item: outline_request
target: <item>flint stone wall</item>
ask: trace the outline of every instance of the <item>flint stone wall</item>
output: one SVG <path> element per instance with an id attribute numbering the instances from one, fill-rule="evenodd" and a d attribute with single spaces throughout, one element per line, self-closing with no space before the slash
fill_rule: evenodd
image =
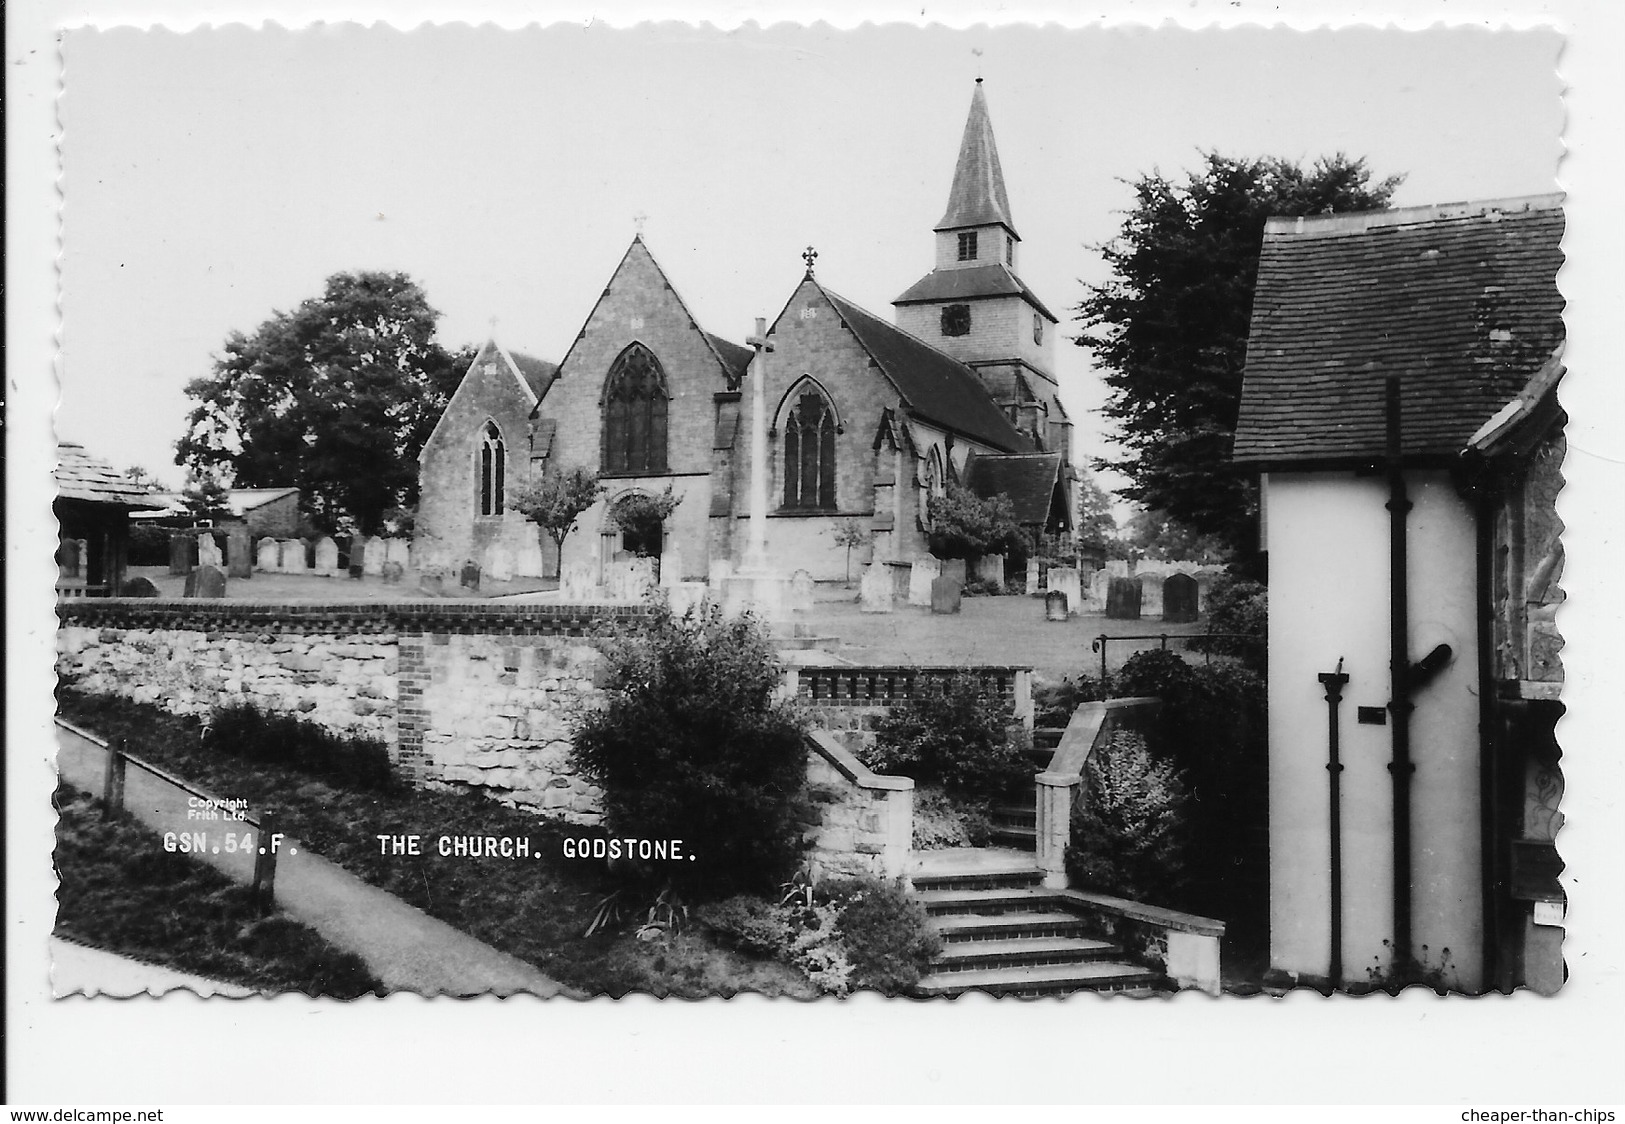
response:
<path id="1" fill-rule="evenodd" d="M 402 774 L 418 784 L 475 789 L 490 797 L 582 824 L 599 823 L 601 793 L 571 768 L 568 731 L 575 716 L 604 699 L 597 681 L 600 654 L 586 634 L 600 619 L 641 614 L 641 607 L 504 606 L 434 603 L 301 605 L 110 598 L 80 610 L 82 603 L 63 604 L 58 642 L 58 672 L 64 681 L 88 693 L 120 696 L 200 717 L 222 703 L 247 702 L 272 712 L 292 713 L 336 732 L 376 737 L 385 743 Z"/>

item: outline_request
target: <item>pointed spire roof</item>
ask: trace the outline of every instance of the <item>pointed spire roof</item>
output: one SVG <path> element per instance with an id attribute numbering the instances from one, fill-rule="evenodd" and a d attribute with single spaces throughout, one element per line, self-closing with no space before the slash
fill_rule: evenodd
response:
<path id="1" fill-rule="evenodd" d="M 946 212 L 934 229 L 940 231 L 991 224 L 1001 224 L 1016 235 L 981 79 L 977 78 L 963 137 Z"/>

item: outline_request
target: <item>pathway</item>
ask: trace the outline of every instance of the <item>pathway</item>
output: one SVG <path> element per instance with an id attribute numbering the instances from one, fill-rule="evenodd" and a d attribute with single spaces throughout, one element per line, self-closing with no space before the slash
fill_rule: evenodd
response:
<path id="1" fill-rule="evenodd" d="M 276 906 L 339 946 L 360 956 L 374 975 L 390 990 L 459 996 L 528 993 L 544 996 L 576 994 L 525 962 L 485 944 L 306 850 L 297 839 L 287 838 L 279 851 L 275 880 Z M 125 807 L 130 814 L 157 832 L 223 832 L 229 827 L 248 831 L 247 825 L 187 818 L 189 793 L 132 765 L 126 772 Z M 64 780 L 87 792 L 101 793 L 107 751 L 86 736 L 58 725 L 58 772 Z M 252 882 L 253 857 L 245 852 L 214 854 L 211 849 L 197 856 L 242 883 Z"/>

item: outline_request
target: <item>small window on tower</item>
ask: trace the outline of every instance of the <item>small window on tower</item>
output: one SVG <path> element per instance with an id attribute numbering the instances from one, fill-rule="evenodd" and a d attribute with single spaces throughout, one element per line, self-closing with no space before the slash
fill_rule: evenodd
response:
<path id="1" fill-rule="evenodd" d="M 1013 266 L 1014 260 L 1014 254 L 1015 240 L 1013 236 L 1006 236 L 1006 263 Z"/>
<path id="2" fill-rule="evenodd" d="M 958 260 L 963 261 L 977 260 L 978 255 L 977 232 L 965 232 L 958 235 Z"/>
<path id="3" fill-rule="evenodd" d="M 970 306 L 965 304 L 954 304 L 943 307 L 941 315 L 941 335 L 954 337 L 967 335 L 970 331 L 971 323 Z"/>
<path id="4" fill-rule="evenodd" d="M 1041 345 L 1043 341 L 1044 326 L 1042 316 L 1035 312 L 1032 319 L 1033 325 L 1033 342 L 1037 345 Z"/>

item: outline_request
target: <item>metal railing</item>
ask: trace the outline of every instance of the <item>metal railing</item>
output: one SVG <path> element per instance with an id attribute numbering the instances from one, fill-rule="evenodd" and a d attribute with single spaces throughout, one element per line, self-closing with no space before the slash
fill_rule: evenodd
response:
<path id="1" fill-rule="evenodd" d="M 1161 650 L 1168 651 L 1170 640 L 1184 641 L 1186 650 L 1201 650 L 1206 665 L 1215 653 L 1211 640 L 1234 640 L 1261 646 L 1264 642 L 1257 637 L 1242 633 L 1210 632 L 1198 633 L 1172 633 L 1117 635 L 1100 634 L 1091 642 L 1091 651 L 1100 653 L 1100 676 L 1103 683 L 1108 679 L 1108 646 L 1114 642 L 1141 641 L 1154 640 L 1159 641 Z"/>
<path id="2" fill-rule="evenodd" d="M 111 819 L 124 812 L 127 767 L 131 764 L 183 792 L 221 807 L 227 806 L 224 800 L 172 773 L 128 751 L 124 739 L 119 739 L 116 745 L 58 718 L 57 725 L 104 749 L 105 755 L 102 796 L 104 817 Z M 257 815 L 243 814 L 242 821 L 256 828 L 258 835 L 254 842 L 255 860 L 251 891 L 253 901 L 262 912 L 269 912 L 273 905 L 277 854 L 284 837 L 277 829 L 278 814 L 267 807 Z"/>

